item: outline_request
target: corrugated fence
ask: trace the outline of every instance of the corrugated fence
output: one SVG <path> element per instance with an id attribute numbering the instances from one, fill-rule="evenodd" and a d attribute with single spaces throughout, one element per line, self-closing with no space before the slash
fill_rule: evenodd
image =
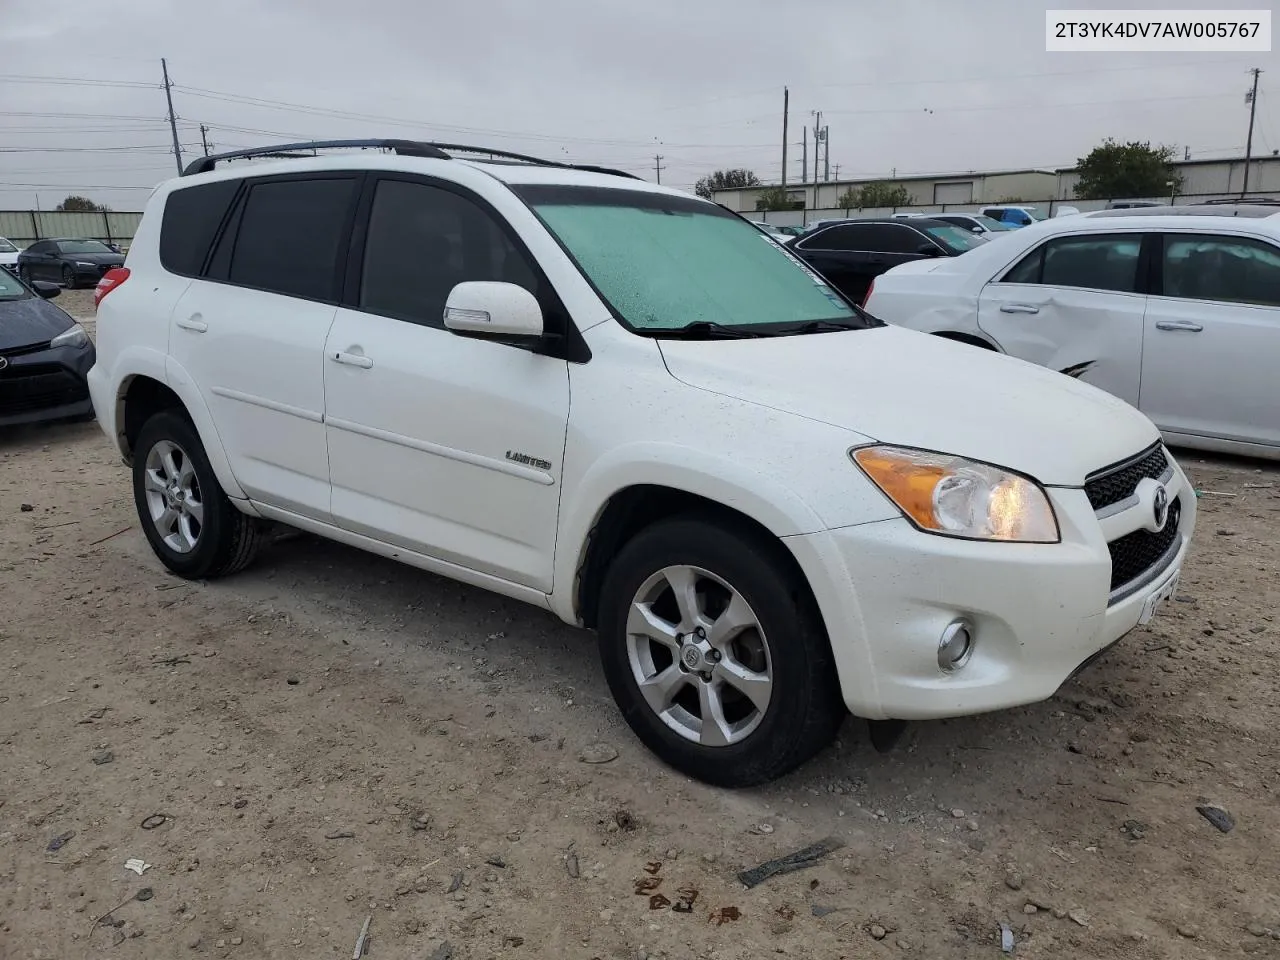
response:
<path id="1" fill-rule="evenodd" d="M 128 246 L 134 235 L 142 216 L 141 212 L 98 211 L 90 212 L 47 211 L 0 211 L 0 237 L 5 237 L 22 249 L 39 239 L 58 238 L 91 238 Z"/>

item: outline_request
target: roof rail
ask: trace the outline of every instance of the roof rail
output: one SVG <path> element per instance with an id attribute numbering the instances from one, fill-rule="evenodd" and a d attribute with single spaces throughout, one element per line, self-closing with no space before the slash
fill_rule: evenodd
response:
<path id="1" fill-rule="evenodd" d="M 341 148 L 388 149 L 400 155 L 438 159 L 451 159 L 454 152 L 485 156 L 498 160 L 511 161 L 540 166 L 579 170 L 636 179 L 642 178 L 624 171 L 600 166 L 560 162 L 508 151 L 480 146 L 394 139 L 370 139 L 366 140 L 344 140 L 312 141 L 260 147 L 226 152 L 194 159 L 182 172 L 182 177 L 210 172 L 218 162 L 236 159 L 263 158 L 298 158 L 315 155 L 316 150 Z"/>

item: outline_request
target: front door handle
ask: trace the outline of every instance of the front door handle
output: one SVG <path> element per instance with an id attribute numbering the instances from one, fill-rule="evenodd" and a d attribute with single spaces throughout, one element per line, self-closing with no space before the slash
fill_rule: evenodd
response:
<path id="1" fill-rule="evenodd" d="M 1200 332 L 1204 329 L 1202 325 L 1192 321 L 1180 320 L 1173 321 L 1158 321 L 1155 328 L 1165 331 L 1175 331 Z"/>
<path id="2" fill-rule="evenodd" d="M 345 352 L 335 352 L 332 356 L 333 360 L 338 363 L 353 366 L 364 369 L 368 369 L 373 367 L 374 363 L 372 359 L 364 355 Z"/>
<path id="3" fill-rule="evenodd" d="M 1040 308 L 1037 305 L 1017 303 L 1009 303 L 1000 305 L 1000 311 L 1004 313 L 1015 314 L 1037 314 Z"/>
<path id="4" fill-rule="evenodd" d="M 207 331 L 208 327 L 207 323 L 200 319 L 198 314 L 189 318 L 176 320 L 176 325 L 181 328 L 196 333 L 203 333 Z"/>

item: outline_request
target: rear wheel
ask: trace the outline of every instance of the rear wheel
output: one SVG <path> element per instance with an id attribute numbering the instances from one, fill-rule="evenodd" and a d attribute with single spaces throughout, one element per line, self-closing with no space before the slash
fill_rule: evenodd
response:
<path id="1" fill-rule="evenodd" d="M 602 660 L 610 688 L 632 730 L 660 758 L 687 775 L 719 786 L 747 786 L 771 780 L 802 764 L 830 742 L 845 714 L 826 633 L 808 591 L 777 545 L 749 531 L 695 516 L 664 521 L 638 534 L 615 558 L 602 587 L 599 631 Z"/>
<path id="2" fill-rule="evenodd" d="M 261 541 L 261 524 L 236 509 L 220 487 L 195 428 L 181 412 L 167 410 L 154 415 L 142 426 L 133 456 L 133 483 L 136 509 L 145 534 L 155 553 L 166 567 L 178 575 L 190 579 L 214 578 L 237 572 L 251 561 Z"/>

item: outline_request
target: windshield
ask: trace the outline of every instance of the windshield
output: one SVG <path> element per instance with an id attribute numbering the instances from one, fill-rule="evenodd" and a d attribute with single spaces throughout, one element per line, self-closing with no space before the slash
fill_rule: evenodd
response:
<path id="1" fill-rule="evenodd" d="M 59 252 L 70 254 L 109 254 L 114 252 L 106 244 L 95 240 L 69 240 L 57 242 Z"/>
<path id="2" fill-rule="evenodd" d="M 983 215 L 978 215 L 973 217 L 974 221 L 989 231 L 997 232 L 1004 231 L 1011 231 L 1015 229 L 1012 225 L 1003 222 Z"/>
<path id="3" fill-rule="evenodd" d="M 0 301 L 6 301 L 27 299 L 31 295 L 17 279 L 4 268 L 0 268 Z"/>
<path id="4" fill-rule="evenodd" d="M 799 324 L 824 320 L 850 327 L 875 326 L 879 323 L 851 306 L 797 258 L 750 223 L 714 205 L 688 197 L 612 188 L 529 185 L 513 188 L 525 199 L 628 328 L 639 333 L 677 330 L 696 324 L 747 331 L 754 325 Z"/>
<path id="5" fill-rule="evenodd" d="M 928 234 L 948 248 L 954 253 L 962 253 L 986 243 L 986 239 L 960 226 L 936 224 L 922 227 Z"/>
<path id="6" fill-rule="evenodd" d="M 17 252 L 16 246 L 8 240 L 0 236 L 0 253 L 10 253 Z"/>

